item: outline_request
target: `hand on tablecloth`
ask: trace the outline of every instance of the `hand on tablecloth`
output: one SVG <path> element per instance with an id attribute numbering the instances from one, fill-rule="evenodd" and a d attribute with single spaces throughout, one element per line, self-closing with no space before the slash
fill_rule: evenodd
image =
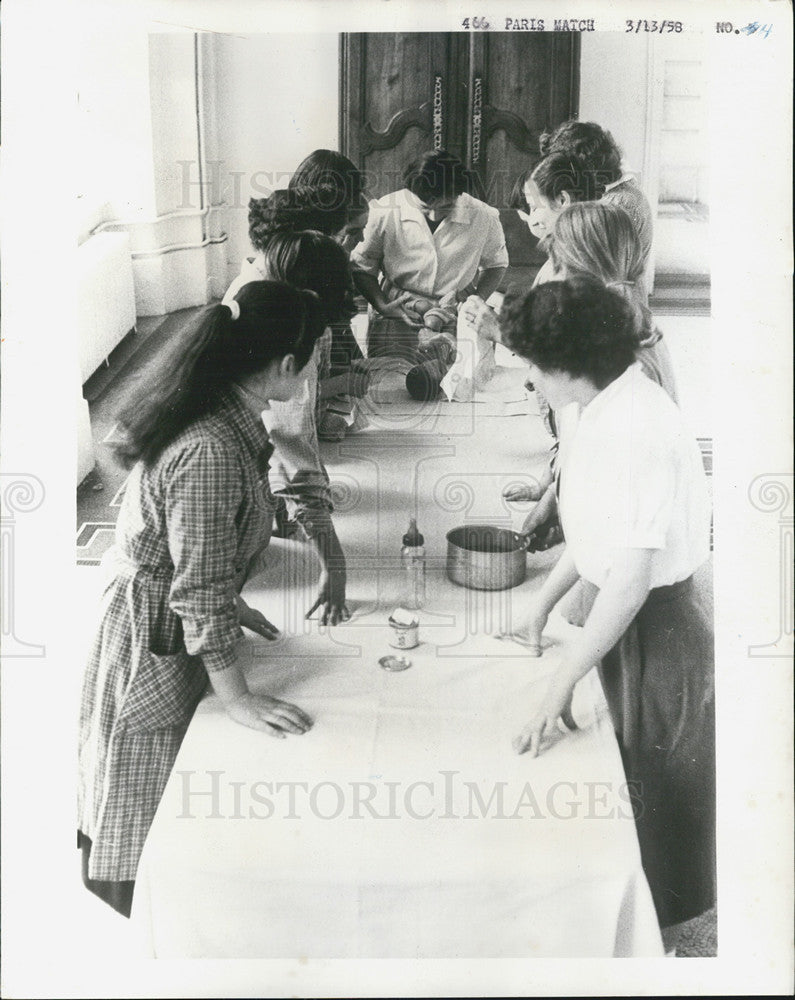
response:
<path id="1" fill-rule="evenodd" d="M 285 738 L 288 733 L 298 735 L 305 733 L 313 726 L 313 720 L 295 705 L 267 696 L 246 692 L 225 703 L 225 709 L 230 718 L 242 725 L 265 732 L 277 738 Z"/>
<path id="2" fill-rule="evenodd" d="M 324 568 L 321 573 L 318 595 L 315 601 L 306 614 L 307 619 L 317 610 L 321 609 L 319 620 L 322 625 L 335 625 L 350 619 L 350 613 L 345 602 L 346 580 L 346 569 L 336 569 L 328 570 Z"/>
<path id="3" fill-rule="evenodd" d="M 238 618 L 240 625 L 269 640 L 275 640 L 279 634 L 279 629 L 267 620 L 263 614 L 259 611 L 250 607 L 242 598 L 238 596 L 237 603 Z"/>
<path id="4" fill-rule="evenodd" d="M 521 638 L 522 644 L 535 651 L 535 656 L 541 656 L 543 651 L 542 640 L 542 634 L 548 620 L 548 614 L 534 602 L 533 602 L 511 631 L 510 635 Z"/>
<path id="5" fill-rule="evenodd" d="M 539 483 L 529 485 L 513 485 L 506 488 L 502 494 L 503 498 L 509 502 L 538 502 L 544 494 L 546 490 L 546 485 Z"/>
<path id="6" fill-rule="evenodd" d="M 528 751 L 533 758 L 544 749 L 543 742 L 560 733 L 557 722 L 562 716 L 568 728 L 576 728 L 572 714 L 573 685 L 564 680 L 553 677 L 541 703 L 531 720 L 513 741 L 513 749 L 520 754 Z"/>

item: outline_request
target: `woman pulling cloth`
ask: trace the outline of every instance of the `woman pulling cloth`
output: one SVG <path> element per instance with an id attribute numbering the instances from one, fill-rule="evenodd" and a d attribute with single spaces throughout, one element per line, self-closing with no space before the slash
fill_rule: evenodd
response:
<path id="1" fill-rule="evenodd" d="M 102 615 L 85 674 L 80 715 L 78 843 L 83 853 L 83 878 L 87 887 L 127 917 L 142 847 L 190 720 L 209 682 L 232 720 L 278 738 L 305 733 L 313 722 L 299 707 L 249 690 L 235 653 L 242 625 L 269 639 L 279 631 L 239 596 L 249 568 L 269 541 L 275 503 L 268 487 L 268 464 L 272 450 L 260 415 L 272 402 L 290 400 L 303 386 L 303 369 L 326 325 L 318 296 L 279 282 L 248 283 L 229 304 L 209 307 L 135 387 L 117 422 L 123 436 L 112 446 L 118 459 L 131 470 L 118 519 L 111 577 L 103 594 Z M 329 594 L 325 590 L 318 597 L 328 614 Z"/>

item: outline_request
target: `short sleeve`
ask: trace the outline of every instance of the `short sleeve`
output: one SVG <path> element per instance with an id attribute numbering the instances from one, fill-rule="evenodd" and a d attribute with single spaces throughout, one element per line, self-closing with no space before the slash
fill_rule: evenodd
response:
<path id="1" fill-rule="evenodd" d="M 479 268 L 486 269 L 509 266 L 509 259 L 503 229 L 498 215 L 496 211 L 487 213 L 487 233 L 479 264 Z"/>
<path id="2" fill-rule="evenodd" d="M 622 462 L 623 469 L 616 482 L 618 503 L 615 508 L 614 522 L 610 527 L 609 535 L 613 546 L 620 548 L 664 549 L 673 516 L 674 501 L 676 493 L 676 467 L 674 455 L 664 441 L 655 442 L 633 435 Z"/>
<path id="3" fill-rule="evenodd" d="M 369 214 L 362 240 L 354 249 L 351 254 L 351 267 L 353 271 L 365 272 L 377 278 L 382 268 L 384 252 L 385 229 L 388 211 L 381 207 L 377 201 L 371 201 L 369 207 Z"/>
<path id="4" fill-rule="evenodd" d="M 165 471 L 165 510 L 169 551 L 175 569 L 170 594 L 170 606 L 182 621 L 186 650 L 192 655 L 200 655 L 207 671 L 226 669 L 235 661 L 235 646 L 241 635 L 236 608 L 236 571 L 237 539 L 235 520 L 242 495 L 241 475 L 234 452 L 221 441 L 206 439 L 187 447 Z"/>

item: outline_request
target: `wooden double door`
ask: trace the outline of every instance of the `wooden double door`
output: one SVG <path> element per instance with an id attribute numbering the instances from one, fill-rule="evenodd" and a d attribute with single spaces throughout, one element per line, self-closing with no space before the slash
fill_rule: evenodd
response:
<path id="1" fill-rule="evenodd" d="M 516 178 L 539 160 L 538 135 L 577 114 L 579 91 L 579 34 L 526 32 L 465 32 L 459 33 L 374 33 L 342 35 L 340 120 L 341 148 L 366 174 L 370 196 L 377 197 L 401 187 L 404 167 L 424 151 L 442 147 L 459 156 L 474 173 L 474 194 L 497 208 L 506 207 Z"/>

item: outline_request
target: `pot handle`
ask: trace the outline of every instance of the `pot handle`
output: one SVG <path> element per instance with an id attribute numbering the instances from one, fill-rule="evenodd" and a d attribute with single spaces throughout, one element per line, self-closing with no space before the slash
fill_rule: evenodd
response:
<path id="1" fill-rule="evenodd" d="M 526 552 L 533 552 L 536 550 L 532 547 L 535 542 L 534 533 L 528 533 L 518 532 L 517 534 L 521 542 L 522 546 Z"/>

